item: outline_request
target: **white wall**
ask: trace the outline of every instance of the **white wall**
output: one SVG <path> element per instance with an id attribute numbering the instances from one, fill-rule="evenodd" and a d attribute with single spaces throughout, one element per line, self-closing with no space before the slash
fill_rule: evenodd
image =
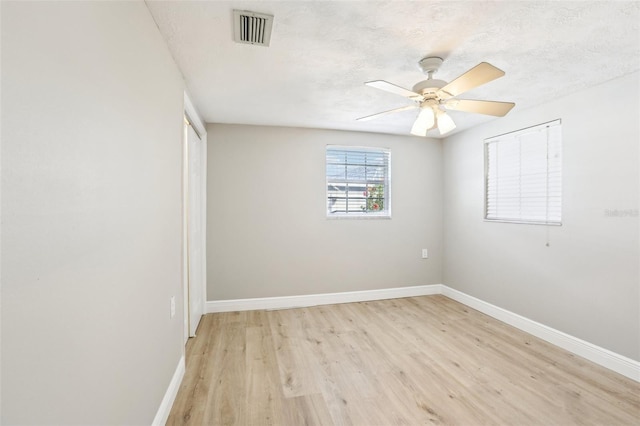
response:
<path id="1" fill-rule="evenodd" d="M 444 223 L 445 227 L 444 284 L 539 322 L 636 360 L 640 360 L 640 286 L 639 217 L 606 217 L 605 210 L 637 210 L 639 206 L 639 159 L 640 132 L 638 121 L 640 114 L 639 74 L 636 73 L 525 111 L 514 110 L 506 117 L 448 138 L 444 144 Z M 563 226 L 557 227 L 483 222 L 483 139 L 558 118 L 562 119 L 563 141 Z"/>
<path id="2" fill-rule="evenodd" d="M 2 424 L 83 424 L 151 424 L 182 353 L 181 222 L 181 142 L 184 83 L 143 1 L 130 2 L 2 2 L 2 402 Z M 170 320 L 169 298 L 175 294 L 179 312 Z"/>
<path id="3" fill-rule="evenodd" d="M 339 292 L 441 283 L 442 212 L 441 143 L 433 139 L 338 131 L 213 124 L 208 129 L 208 300 L 216 300 Z M 392 220 L 338 220 L 326 218 L 325 149 L 327 144 L 386 147 L 391 149 L 392 173 Z M 430 259 L 421 259 L 421 248 L 429 248 Z"/>

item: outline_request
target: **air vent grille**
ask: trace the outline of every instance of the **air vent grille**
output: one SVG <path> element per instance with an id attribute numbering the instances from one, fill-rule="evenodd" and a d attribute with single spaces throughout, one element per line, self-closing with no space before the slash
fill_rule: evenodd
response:
<path id="1" fill-rule="evenodd" d="M 273 16 L 254 12 L 246 11 L 234 10 L 234 40 L 239 43 L 243 43 L 264 46 L 269 46 L 273 21 Z"/>

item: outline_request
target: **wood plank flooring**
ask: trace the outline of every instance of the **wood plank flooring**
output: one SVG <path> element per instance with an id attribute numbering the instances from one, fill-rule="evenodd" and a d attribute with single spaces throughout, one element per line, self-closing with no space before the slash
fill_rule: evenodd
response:
<path id="1" fill-rule="evenodd" d="M 419 297 L 272 311 L 256 311 L 210 314 L 203 317 L 196 337 L 188 342 L 185 377 L 168 420 L 169 425 L 402 425 L 446 424 L 451 425 L 636 425 L 640 424 L 640 384 L 556 347 L 443 296 Z"/>

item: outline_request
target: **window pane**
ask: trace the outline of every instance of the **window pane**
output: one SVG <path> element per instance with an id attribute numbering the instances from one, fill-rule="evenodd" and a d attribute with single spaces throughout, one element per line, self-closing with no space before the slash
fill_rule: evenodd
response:
<path id="1" fill-rule="evenodd" d="M 346 166 L 347 170 L 347 179 L 349 180 L 353 180 L 362 181 L 366 179 L 366 167 L 357 165 L 356 166 L 352 165 L 348 165 Z"/>
<path id="2" fill-rule="evenodd" d="M 327 164 L 327 168 L 326 175 L 327 173 L 327 178 L 331 180 L 342 180 L 346 179 L 346 172 L 345 167 L 344 165 L 334 164 Z"/>

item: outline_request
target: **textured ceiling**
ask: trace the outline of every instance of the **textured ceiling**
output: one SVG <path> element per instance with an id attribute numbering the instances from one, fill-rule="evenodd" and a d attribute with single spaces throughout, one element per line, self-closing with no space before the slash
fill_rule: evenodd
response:
<path id="1" fill-rule="evenodd" d="M 450 81 L 480 62 L 486 61 L 505 71 L 506 76 L 464 94 L 461 98 L 509 101 L 517 103 L 512 113 L 624 75 L 640 69 L 640 2 L 533 1 L 254 1 L 146 1 L 184 76 L 190 95 L 205 121 L 214 122 L 355 130 L 408 135 L 417 111 L 408 111 L 365 122 L 355 122 L 356 118 L 410 104 L 407 99 L 365 86 L 366 81 L 381 79 L 409 88 L 425 77 L 417 67 L 417 61 L 428 54 L 442 57 L 446 60 L 435 78 Z M 232 22 L 233 8 L 275 15 L 270 48 L 234 43 Z M 450 111 L 459 131 L 496 118 Z M 426 136 L 439 137 L 435 129 Z"/>

